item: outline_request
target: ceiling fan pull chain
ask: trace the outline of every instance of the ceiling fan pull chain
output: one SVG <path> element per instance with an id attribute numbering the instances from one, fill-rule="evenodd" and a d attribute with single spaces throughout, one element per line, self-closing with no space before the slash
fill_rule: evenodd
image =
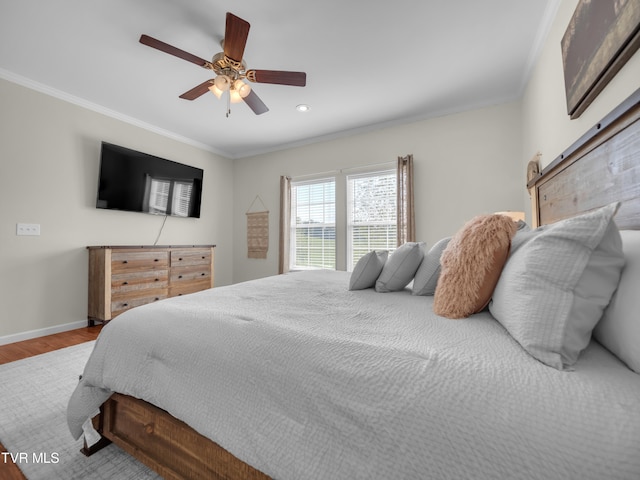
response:
<path id="1" fill-rule="evenodd" d="M 228 118 L 231 112 L 230 105 L 231 101 L 230 103 L 231 92 L 229 89 L 226 96 L 227 102 L 227 107 L 226 118 Z"/>

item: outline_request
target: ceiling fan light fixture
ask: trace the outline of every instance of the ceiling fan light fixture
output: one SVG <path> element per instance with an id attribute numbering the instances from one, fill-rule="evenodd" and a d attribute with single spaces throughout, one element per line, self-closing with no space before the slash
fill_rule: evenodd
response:
<path id="1" fill-rule="evenodd" d="M 215 84 L 211 84 L 208 88 L 218 99 L 220 99 L 223 93 L 220 89 L 217 88 Z"/>
<path id="2" fill-rule="evenodd" d="M 300 112 L 307 112 L 309 111 L 311 107 L 309 105 L 305 104 L 300 104 L 296 106 L 296 110 Z"/>
<path id="3" fill-rule="evenodd" d="M 223 92 L 229 90 L 231 87 L 231 79 L 226 75 L 218 75 L 214 80 L 214 84 L 216 88 Z"/>
<path id="4" fill-rule="evenodd" d="M 238 91 L 232 89 L 232 90 L 229 91 L 230 101 L 232 103 L 238 103 L 242 101 L 242 98 L 238 92 Z"/>
<path id="5" fill-rule="evenodd" d="M 237 92 L 241 98 L 244 98 L 248 96 L 251 91 L 251 86 L 242 81 L 242 80 L 239 79 L 234 82 L 233 86 L 233 90 Z"/>

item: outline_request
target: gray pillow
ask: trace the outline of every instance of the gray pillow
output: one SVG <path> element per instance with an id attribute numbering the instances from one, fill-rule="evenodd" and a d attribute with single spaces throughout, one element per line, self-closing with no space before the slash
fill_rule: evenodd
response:
<path id="1" fill-rule="evenodd" d="M 375 290 L 378 292 L 388 292 L 399 291 L 405 288 L 413 278 L 424 256 L 424 242 L 407 242 L 392 252 L 384 266 L 382 271 L 375 284 Z"/>
<path id="2" fill-rule="evenodd" d="M 374 287 L 377 279 L 382 271 L 388 256 L 388 251 L 384 250 L 385 251 L 372 251 L 366 254 L 359 259 L 351 275 L 349 285 L 349 290 L 360 290 Z"/>
<path id="3" fill-rule="evenodd" d="M 517 231 L 529 231 L 531 230 L 528 224 L 523 220 L 519 220 L 515 223 L 517 223 Z"/>
<path id="4" fill-rule="evenodd" d="M 431 249 L 426 253 L 415 275 L 412 290 L 412 295 L 432 296 L 434 295 L 441 269 L 440 258 L 452 237 L 448 237 L 442 239 L 433 245 Z"/>
<path id="5" fill-rule="evenodd" d="M 622 239 L 622 246 L 626 262 L 616 291 L 602 318 L 595 328 L 593 333 L 595 338 L 636 373 L 640 373 L 640 323 L 637 318 L 640 310 L 640 292 L 638 288 L 640 284 L 640 231 L 624 230 L 620 232 Z"/>
<path id="6" fill-rule="evenodd" d="M 490 304 L 490 312 L 524 348 L 539 361 L 560 370 L 575 363 L 580 353 L 588 344 L 594 327 L 600 319 L 617 286 L 624 263 L 620 234 L 613 220 L 619 204 L 615 203 L 588 213 L 541 227 L 530 232 L 523 232 L 522 242 L 506 263 Z"/>

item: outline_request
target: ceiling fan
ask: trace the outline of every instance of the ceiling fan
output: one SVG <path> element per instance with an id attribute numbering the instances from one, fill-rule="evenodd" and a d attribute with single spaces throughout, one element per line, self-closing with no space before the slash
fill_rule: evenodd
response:
<path id="1" fill-rule="evenodd" d="M 211 62 L 144 34 L 139 38 L 141 43 L 213 71 L 217 75 L 212 79 L 208 80 L 182 94 L 180 98 L 191 100 L 198 98 L 209 90 L 219 98 L 226 94 L 227 104 L 227 118 L 230 113 L 230 103 L 243 100 L 257 115 L 267 112 L 268 108 L 245 80 L 250 82 L 298 86 L 302 87 L 306 85 L 306 73 L 289 71 L 247 69 L 243 56 L 250 27 L 249 23 L 227 11 L 226 18 L 225 36 L 222 43 L 223 51 L 214 55 Z"/>

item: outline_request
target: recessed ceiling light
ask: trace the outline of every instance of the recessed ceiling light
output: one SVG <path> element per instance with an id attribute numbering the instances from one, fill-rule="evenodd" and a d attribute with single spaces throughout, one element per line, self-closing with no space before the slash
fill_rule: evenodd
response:
<path id="1" fill-rule="evenodd" d="M 310 110 L 310 106 L 306 104 L 300 104 L 296 106 L 296 110 L 300 112 L 306 112 Z"/>

